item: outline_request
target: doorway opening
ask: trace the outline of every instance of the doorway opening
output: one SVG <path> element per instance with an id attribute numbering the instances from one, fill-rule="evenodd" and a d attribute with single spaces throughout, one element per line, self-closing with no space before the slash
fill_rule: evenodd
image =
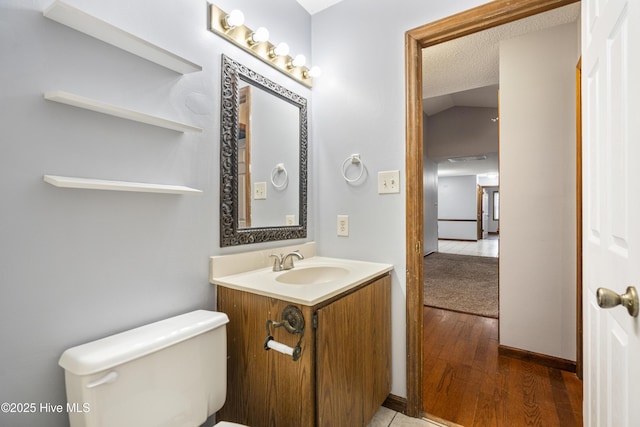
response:
<path id="1" fill-rule="evenodd" d="M 406 238 L 407 268 L 407 402 L 406 413 L 411 416 L 419 416 L 422 411 L 422 397 L 423 323 L 422 314 L 423 302 L 423 282 L 424 270 L 422 249 L 424 232 L 423 215 L 423 130 L 422 89 L 422 72 L 421 53 L 423 48 L 517 20 L 576 2 L 576 0 L 524 0 L 516 3 L 506 0 L 497 0 L 478 7 L 415 29 L 407 32 L 405 37 L 406 61 L 406 152 L 407 197 Z"/>

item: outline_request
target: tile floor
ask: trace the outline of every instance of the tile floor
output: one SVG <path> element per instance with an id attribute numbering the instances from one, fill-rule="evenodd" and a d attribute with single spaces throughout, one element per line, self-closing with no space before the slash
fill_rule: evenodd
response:
<path id="1" fill-rule="evenodd" d="M 438 251 L 444 253 L 491 257 L 498 257 L 499 247 L 499 241 L 497 237 L 490 236 L 492 238 L 475 241 L 462 241 L 440 240 L 438 242 Z"/>
<path id="2" fill-rule="evenodd" d="M 447 427 L 442 424 L 437 423 L 424 419 L 411 418 L 399 413 L 385 407 L 381 407 L 377 412 L 367 427 Z"/>

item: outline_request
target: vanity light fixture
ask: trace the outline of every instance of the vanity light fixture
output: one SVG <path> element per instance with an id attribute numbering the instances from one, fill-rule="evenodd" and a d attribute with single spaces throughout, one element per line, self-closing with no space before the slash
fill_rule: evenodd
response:
<path id="1" fill-rule="evenodd" d="M 269 34 L 265 27 L 260 27 L 255 31 L 244 25 L 244 14 L 238 10 L 232 10 L 229 14 L 213 4 L 209 4 L 209 30 L 260 59 L 269 65 L 311 89 L 313 78 L 320 74 L 312 70 L 317 67 L 310 68 L 306 66 L 304 56 L 299 55 L 294 58 L 289 55 L 289 46 L 285 43 L 280 43 L 276 46 L 268 40 Z"/>
<path id="2" fill-rule="evenodd" d="M 245 18 L 243 13 L 239 10 L 235 9 L 228 14 L 224 16 L 224 18 L 220 21 L 222 26 L 224 30 L 229 30 L 243 25 Z"/>

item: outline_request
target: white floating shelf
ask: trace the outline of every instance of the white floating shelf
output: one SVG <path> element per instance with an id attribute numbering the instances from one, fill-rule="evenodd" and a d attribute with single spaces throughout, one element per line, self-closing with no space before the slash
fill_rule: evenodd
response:
<path id="1" fill-rule="evenodd" d="M 139 192 L 154 193 L 181 194 L 199 194 L 203 191 L 183 186 L 145 183 L 106 180 L 48 175 L 44 175 L 44 181 L 54 186 L 65 188 L 88 189 L 118 191 Z"/>
<path id="2" fill-rule="evenodd" d="M 100 40 L 179 73 L 184 74 L 203 70 L 201 66 L 185 59 L 173 53 L 151 43 L 70 5 L 61 0 L 56 0 L 47 8 L 43 12 L 45 17 L 55 21 Z"/>
<path id="3" fill-rule="evenodd" d="M 63 91 L 49 91 L 44 93 L 44 98 L 48 100 L 57 102 L 101 113 L 121 118 L 139 122 L 181 132 L 202 132 L 202 129 L 194 126 L 132 110 L 99 101 L 74 94 Z"/>

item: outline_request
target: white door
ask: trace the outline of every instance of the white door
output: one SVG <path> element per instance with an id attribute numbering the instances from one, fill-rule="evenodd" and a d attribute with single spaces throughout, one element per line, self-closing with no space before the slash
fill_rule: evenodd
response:
<path id="1" fill-rule="evenodd" d="M 600 308 L 596 296 L 596 290 L 600 287 L 608 288 L 619 294 L 624 293 L 628 286 L 640 287 L 640 153 L 640 0 L 582 0 L 582 59 L 584 200 L 583 209 L 584 223 L 583 236 L 584 266 L 584 425 L 588 427 L 640 427 L 640 317 L 632 317 L 624 307 Z"/>
<path id="2" fill-rule="evenodd" d="M 483 188 L 482 201 L 482 239 L 488 239 L 489 221 L 489 198 L 487 190 Z"/>

